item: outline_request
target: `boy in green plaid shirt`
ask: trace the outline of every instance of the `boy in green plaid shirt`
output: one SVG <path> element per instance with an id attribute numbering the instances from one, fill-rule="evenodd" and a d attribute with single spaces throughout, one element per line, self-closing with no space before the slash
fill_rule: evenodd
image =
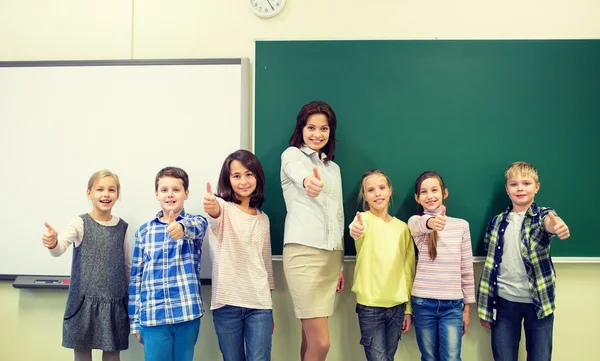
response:
<path id="1" fill-rule="evenodd" d="M 552 345 L 552 337 L 555 303 L 555 272 L 550 255 L 551 238 L 555 235 L 562 239 L 567 239 L 570 235 L 567 225 L 550 207 L 538 207 L 533 198 L 540 188 L 537 169 L 527 162 L 515 162 L 508 167 L 505 173 L 505 183 L 507 194 L 513 203 L 504 212 L 494 217 L 487 225 L 484 243 L 487 254 L 478 291 L 478 311 L 481 323 L 484 327 L 491 328 L 491 339 L 494 361 L 517 361 L 522 324 L 524 324 L 528 361 L 551 361 Z"/>

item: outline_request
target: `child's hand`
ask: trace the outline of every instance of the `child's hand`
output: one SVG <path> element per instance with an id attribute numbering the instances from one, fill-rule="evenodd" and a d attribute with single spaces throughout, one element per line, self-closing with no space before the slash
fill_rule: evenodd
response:
<path id="1" fill-rule="evenodd" d="M 442 231 L 444 228 L 447 220 L 446 213 L 446 207 L 442 205 L 442 210 L 440 214 L 435 217 L 431 218 L 427 221 L 430 228 L 436 231 Z"/>
<path id="2" fill-rule="evenodd" d="M 569 228 L 561 218 L 557 216 L 552 212 L 549 212 L 547 217 L 545 220 L 545 226 L 548 231 L 555 234 L 562 240 L 569 238 L 570 236 Z"/>
<path id="3" fill-rule="evenodd" d="M 462 335 L 464 336 L 467 331 L 468 327 L 470 323 L 470 309 L 469 305 L 466 305 L 466 303 L 463 309 L 463 328 Z"/>
<path id="4" fill-rule="evenodd" d="M 215 218 L 219 217 L 220 213 L 220 206 L 217 200 L 215 195 L 212 192 L 210 182 L 207 182 L 207 189 L 206 194 L 204 198 L 203 205 L 204 203 L 204 211 L 208 214 L 213 218 Z"/>
<path id="5" fill-rule="evenodd" d="M 409 332 L 411 328 L 412 324 L 412 315 L 410 314 L 405 314 L 401 331 L 402 334 L 405 334 Z"/>
<path id="6" fill-rule="evenodd" d="M 486 328 L 491 329 L 491 323 L 488 321 L 486 321 L 482 319 L 480 319 L 480 322 L 482 326 Z"/>
<path id="7" fill-rule="evenodd" d="M 174 215 L 173 211 L 170 211 L 169 214 L 168 225 L 166 230 L 173 239 L 177 240 L 183 238 L 184 232 L 183 225 L 178 222 L 175 222 Z"/>
<path id="8" fill-rule="evenodd" d="M 323 182 L 321 182 L 317 167 L 313 168 L 313 176 L 308 176 L 304 179 L 303 184 L 307 195 L 314 198 L 318 196 L 322 190 L 324 186 Z"/>
<path id="9" fill-rule="evenodd" d="M 44 224 L 47 229 L 43 234 L 42 239 L 44 246 L 49 249 L 54 249 L 57 245 L 57 233 L 55 229 L 49 224 L 46 222 Z"/>
<path id="10" fill-rule="evenodd" d="M 139 343 L 143 344 L 143 341 L 142 343 L 140 335 L 139 333 L 135 333 L 134 335 Z"/>
<path id="11" fill-rule="evenodd" d="M 352 238 L 356 240 L 357 239 L 361 237 L 364 231 L 364 225 L 361 216 L 360 212 L 356 212 L 356 218 L 354 222 L 352 222 L 350 229 L 350 234 Z"/>

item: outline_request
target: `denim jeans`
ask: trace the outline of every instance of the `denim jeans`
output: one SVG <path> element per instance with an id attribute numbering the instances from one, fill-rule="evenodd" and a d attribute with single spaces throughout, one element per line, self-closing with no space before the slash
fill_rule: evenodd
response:
<path id="1" fill-rule="evenodd" d="M 232 306 L 225 306 L 212 311 L 215 328 L 218 339 L 219 345 L 224 361 L 269 361 L 271 352 L 272 340 L 272 327 L 273 323 L 272 310 L 268 309 L 255 309 Z"/>
<path id="2" fill-rule="evenodd" d="M 422 355 L 421 361 L 461 361 L 462 330 L 463 326 L 463 300 L 442 300 L 423 298 L 412 296 L 413 318 L 413 324 L 419 349 Z"/>
<path id="3" fill-rule="evenodd" d="M 364 348 L 367 361 L 393 361 L 400 340 L 406 304 L 402 304 L 389 308 L 366 306 L 357 303 L 356 310 L 358 316 L 361 335 L 360 343 Z"/>
<path id="4" fill-rule="evenodd" d="M 496 316 L 496 320 L 492 327 L 492 349 L 495 361 L 517 361 L 522 325 L 524 319 L 524 324 L 527 355 L 527 361 L 547 361 L 551 360 L 552 348 L 552 341 L 554 314 L 538 320 L 533 304 L 512 302 L 498 296 Z"/>
<path id="5" fill-rule="evenodd" d="M 180 323 L 156 326 L 140 326 L 140 335 L 144 348 L 144 361 L 193 361 L 194 347 L 198 337 L 200 326 L 200 318 Z"/>

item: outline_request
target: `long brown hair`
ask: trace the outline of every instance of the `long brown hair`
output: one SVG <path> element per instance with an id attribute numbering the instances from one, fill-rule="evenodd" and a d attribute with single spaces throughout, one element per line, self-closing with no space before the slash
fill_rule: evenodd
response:
<path id="1" fill-rule="evenodd" d="M 431 171 L 425 171 L 416 179 L 415 184 L 415 197 L 418 198 L 420 191 L 421 185 L 425 180 L 430 178 L 434 178 L 438 179 L 440 185 L 442 196 L 442 204 L 443 202 L 443 197 L 446 189 L 445 184 L 441 176 L 437 172 Z M 434 261 L 437 256 L 437 250 L 438 232 L 434 229 L 428 236 L 428 253 L 430 260 Z M 424 209 L 422 205 L 417 202 L 417 215 L 424 215 Z"/>
<path id="2" fill-rule="evenodd" d="M 230 169 L 231 163 L 235 160 L 239 161 L 241 164 L 253 174 L 256 180 L 256 187 L 251 195 L 249 205 L 250 207 L 260 209 L 262 206 L 264 199 L 265 177 L 261 163 L 254 154 L 247 150 L 240 149 L 230 154 L 225 160 L 222 166 L 219 178 L 217 192 L 219 197 L 228 202 L 232 202 L 237 204 L 241 204 L 241 202 L 237 197 L 231 185 L 230 176 Z"/>

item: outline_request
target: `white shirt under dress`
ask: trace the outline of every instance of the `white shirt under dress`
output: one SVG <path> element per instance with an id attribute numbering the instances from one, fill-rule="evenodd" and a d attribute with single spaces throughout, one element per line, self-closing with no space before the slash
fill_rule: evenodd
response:
<path id="1" fill-rule="evenodd" d="M 57 238 L 57 246 L 49 251 L 52 256 L 58 257 L 65 253 L 68 248 L 72 243 L 74 247 L 79 247 L 83 239 L 84 233 L 84 229 L 83 220 L 80 216 L 76 216 L 70 221 L 64 231 L 59 234 Z M 127 231 L 123 242 L 125 261 L 125 267 L 127 280 L 129 281 L 131 268 L 131 254 L 130 247 L 128 239 Z M 116 226 L 121 218 L 113 216 L 109 221 L 100 221 L 96 220 L 97 223 L 104 226 Z"/>
<path id="2" fill-rule="evenodd" d="M 321 152 L 321 160 L 318 153 L 305 145 L 300 148 L 290 147 L 285 150 L 281 157 L 281 183 L 287 210 L 284 232 L 284 245 L 291 243 L 303 245 L 326 250 L 343 250 L 343 235 L 344 221 L 341 174 L 339 166 L 332 161 L 324 162 L 325 154 Z M 306 177 L 313 175 L 313 168 L 317 168 L 324 187 L 319 196 L 313 198 L 308 196 L 302 182 Z"/>

